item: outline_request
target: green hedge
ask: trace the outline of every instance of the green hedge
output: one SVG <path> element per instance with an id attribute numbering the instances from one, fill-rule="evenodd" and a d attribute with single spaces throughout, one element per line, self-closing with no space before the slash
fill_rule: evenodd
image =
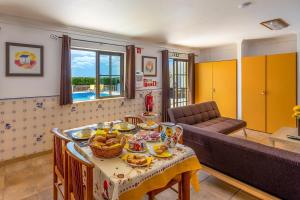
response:
<path id="1" fill-rule="evenodd" d="M 102 77 L 100 80 L 100 84 L 106 85 L 110 85 L 110 78 L 108 77 Z M 111 83 L 112 85 L 116 85 L 120 83 L 120 78 L 118 77 L 115 77 L 111 78 Z"/>
<path id="2" fill-rule="evenodd" d="M 72 80 L 72 85 L 95 85 L 96 83 L 96 79 L 91 77 L 73 77 Z"/>
<path id="3" fill-rule="evenodd" d="M 72 80 L 72 85 L 95 85 L 96 83 L 96 79 L 91 77 L 73 77 Z M 110 85 L 110 78 L 108 77 L 101 77 L 100 82 L 100 84 L 106 85 Z M 118 77 L 115 77 L 111 78 L 111 81 L 112 85 L 116 85 L 120 83 L 120 78 Z"/>

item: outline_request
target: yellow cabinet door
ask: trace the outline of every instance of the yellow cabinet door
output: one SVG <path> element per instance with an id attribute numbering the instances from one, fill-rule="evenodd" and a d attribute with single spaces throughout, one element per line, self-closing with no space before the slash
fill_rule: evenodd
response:
<path id="1" fill-rule="evenodd" d="M 267 56 L 266 81 L 266 103 L 267 107 L 266 109 L 267 115 L 266 132 L 272 133 L 280 128 L 284 126 L 292 127 L 296 127 L 296 122 L 294 118 L 292 118 L 292 109 L 296 104 L 296 84 L 297 80 L 296 76 L 296 65 L 297 67 L 296 53 L 285 54 L 273 55 Z"/>
<path id="2" fill-rule="evenodd" d="M 227 61 L 213 62 L 213 99 L 217 104 L 220 111 L 221 115 L 225 117 L 236 118 L 237 112 L 237 61 L 235 60 L 229 60 L 231 61 Z"/>
<path id="3" fill-rule="evenodd" d="M 213 100 L 212 99 L 212 63 L 210 62 L 208 63 L 200 63 L 196 64 L 195 69 L 195 103 L 199 103 L 209 101 Z"/>
<path id="4" fill-rule="evenodd" d="M 242 119 L 247 122 L 247 128 L 248 128 L 264 132 L 266 131 L 266 103 L 265 92 L 266 88 L 265 84 L 266 80 L 266 56 L 256 56 L 254 57 L 244 57 L 242 60 Z"/>

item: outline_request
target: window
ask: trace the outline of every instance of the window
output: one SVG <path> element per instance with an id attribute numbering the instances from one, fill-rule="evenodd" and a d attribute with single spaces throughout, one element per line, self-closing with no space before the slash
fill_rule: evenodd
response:
<path id="1" fill-rule="evenodd" d="M 171 59 L 173 58 L 169 59 L 170 89 L 170 103 L 171 107 L 176 107 L 183 106 L 187 105 L 188 101 L 188 89 L 187 85 L 188 85 L 187 81 L 188 71 L 188 64 L 187 60 L 179 59 Z"/>
<path id="2" fill-rule="evenodd" d="M 72 85 L 73 91 L 73 101 L 76 102 L 81 101 L 92 100 L 102 98 L 123 96 L 124 87 L 123 82 L 124 54 L 120 53 L 96 51 L 88 50 L 76 49 L 72 49 L 71 52 Z"/>
<path id="3" fill-rule="evenodd" d="M 99 67 L 97 75 L 98 76 L 99 90 L 97 93 L 99 98 L 104 97 L 119 96 L 123 95 L 123 54 L 119 53 L 103 52 L 99 52 Z"/>

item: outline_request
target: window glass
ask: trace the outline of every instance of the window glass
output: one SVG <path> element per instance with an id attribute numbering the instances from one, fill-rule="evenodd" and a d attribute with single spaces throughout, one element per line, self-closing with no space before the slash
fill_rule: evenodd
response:
<path id="1" fill-rule="evenodd" d="M 112 62 L 112 75 L 120 75 L 120 73 L 121 71 L 120 72 L 121 66 L 120 68 L 121 64 L 121 60 L 120 56 L 111 56 Z"/>
<path id="2" fill-rule="evenodd" d="M 109 55 L 100 55 L 100 63 L 99 67 L 100 71 L 99 69 L 101 75 L 109 75 L 109 67 L 110 63 L 109 59 L 110 59 Z"/>
<path id="3" fill-rule="evenodd" d="M 115 53 L 100 52 L 99 55 L 100 62 L 99 63 L 99 80 L 100 86 L 99 84 L 100 89 L 99 92 L 99 97 L 121 96 L 123 92 L 123 82 L 122 78 L 123 64 L 123 54 Z M 103 59 L 103 61 L 100 60 Z"/>
<path id="4" fill-rule="evenodd" d="M 92 51 L 80 50 L 71 49 L 71 68 L 72 82 L 73 100 L 74 102 L 79 101 L 92 100 L 96 99 L 95 87 L 96 81 L 96 52 Z"/>

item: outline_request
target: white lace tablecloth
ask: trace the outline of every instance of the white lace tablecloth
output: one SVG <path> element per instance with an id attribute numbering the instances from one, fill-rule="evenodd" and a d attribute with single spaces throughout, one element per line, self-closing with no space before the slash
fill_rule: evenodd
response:
<path id="1" fill-rule="evenodd" d="M 174 155 L 170 158 L 154 158 L 151 165 L 148 167 L 143 167 L 135 168 L 130 166 L 121 159 L 121 156 L 116 158 L 104 159 L 95 157 L 89 147 L 80 147 L 82 152 L 91 162 L 95 164 L 93 176 L 94 186 L 94 198 L 98 200 L 118 200 L 122 193 L 123 193 L 137 187 L 146 180 L 149 179 L 158 174 L 163 174 L 165 170 L 176 165 L 181 162 L 187 159 L 195 156 L 194 151 L 190 148 L 182 145 L 178 145 L 178 147 L 174 148 Z M 125 149 L 122 154 L 127 153 Z M 173 177 L 177 175 L 175 173 Z M 189 170 L 187 167 L 187 171 Z"/>

